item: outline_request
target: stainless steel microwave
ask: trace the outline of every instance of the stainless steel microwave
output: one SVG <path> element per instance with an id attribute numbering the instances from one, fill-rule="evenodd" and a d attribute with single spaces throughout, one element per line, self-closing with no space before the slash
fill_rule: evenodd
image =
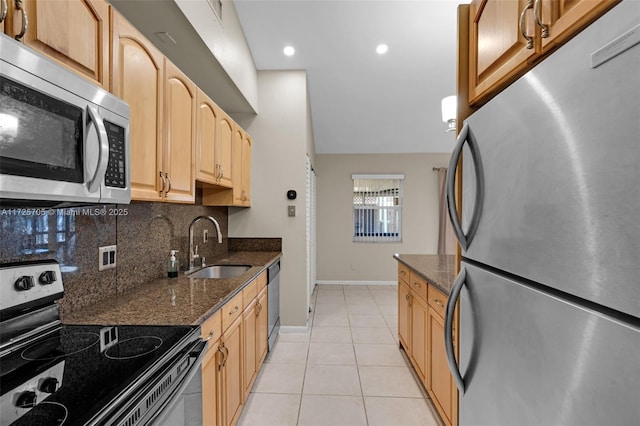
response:
<path id="1" fill-rule="evenodd" d="M 129 107 L 125 102 L 23 45 L 0 34 L 0 206 L 57 206 L 99 203 L 130 203 L 130 170 Z"/>

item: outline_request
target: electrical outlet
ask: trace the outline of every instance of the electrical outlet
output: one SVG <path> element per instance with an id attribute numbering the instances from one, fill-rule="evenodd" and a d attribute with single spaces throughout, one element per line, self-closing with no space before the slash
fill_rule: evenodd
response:
<path id="1" fill-rule="evenodd" d="M 205 229 L 203 231 L 203 243 L 207 243 L 208 241 L 208 231 L 209 230 Z"/>
<path id="2" fill-rule="evenodd" d="M 98 264 L 99 268 L 99 272 L 107 269 L 111 269 L 116 267 L 117 253 L 117 245 L 107 246 L 99 247 L 99 262 Z"/>
<path id="3" fill-rule="evenodd" d="M 295 205 L 289 205 L 288 208 L 288 216 L 290 217 L 294 217 L 296 216 L 296 212 Z"/>

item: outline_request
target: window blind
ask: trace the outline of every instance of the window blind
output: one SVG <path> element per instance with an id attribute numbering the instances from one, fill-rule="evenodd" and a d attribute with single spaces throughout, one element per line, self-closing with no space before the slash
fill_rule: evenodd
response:
<path id="1" fill-rule="evenodd" d="M 402 205 L 402 183 L 405 175 L 399 174 L 388 175 L 364 174 L 353 174 L 353 242 L 397 242 L 402 241 L 401 229 Z"/>

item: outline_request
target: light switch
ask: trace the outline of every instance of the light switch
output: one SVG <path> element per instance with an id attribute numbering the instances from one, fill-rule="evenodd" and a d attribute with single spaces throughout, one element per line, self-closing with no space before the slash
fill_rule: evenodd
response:
<path id="1" fill-rule="evenodd" d="M 288 216 L 291 217 L 295 217 L 296 215 L 295 205 L 289 205 L 288 208 Z"/>

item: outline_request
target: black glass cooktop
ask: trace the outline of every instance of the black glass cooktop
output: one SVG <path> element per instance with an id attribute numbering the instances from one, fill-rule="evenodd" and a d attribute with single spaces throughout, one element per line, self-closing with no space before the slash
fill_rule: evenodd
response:
<path id="1" fill-rule="evenodd" d="M 3 402 L 2 425 L 83 425 L 106 407 L 112 406 L 115 399 L 124 392 L 139 378 L 163 363 L 175 347 L 180 346 L 184 338 L 192 334 L 194 327 L 184 326 L 117 326 L 108 333 L 110 338 L 118 337 L 110 346 L 101 345 L 101 326 L 79 326 L 64 326 L 57 332 L 13 352 L 2 359 L 1 368 L 0 393 L 5 400 L 12 400 L 12 413 L 7 412 L 7 407 Z M 33 405 L 33 394 L 24 394 L 23 389 L 28 381 L 27 387 L 35 391 L 36 405 L 31 409 L 15 407 L 17 401 L 27 406 Z M 19 418 L 13 423 L 12 415 Z"/>

